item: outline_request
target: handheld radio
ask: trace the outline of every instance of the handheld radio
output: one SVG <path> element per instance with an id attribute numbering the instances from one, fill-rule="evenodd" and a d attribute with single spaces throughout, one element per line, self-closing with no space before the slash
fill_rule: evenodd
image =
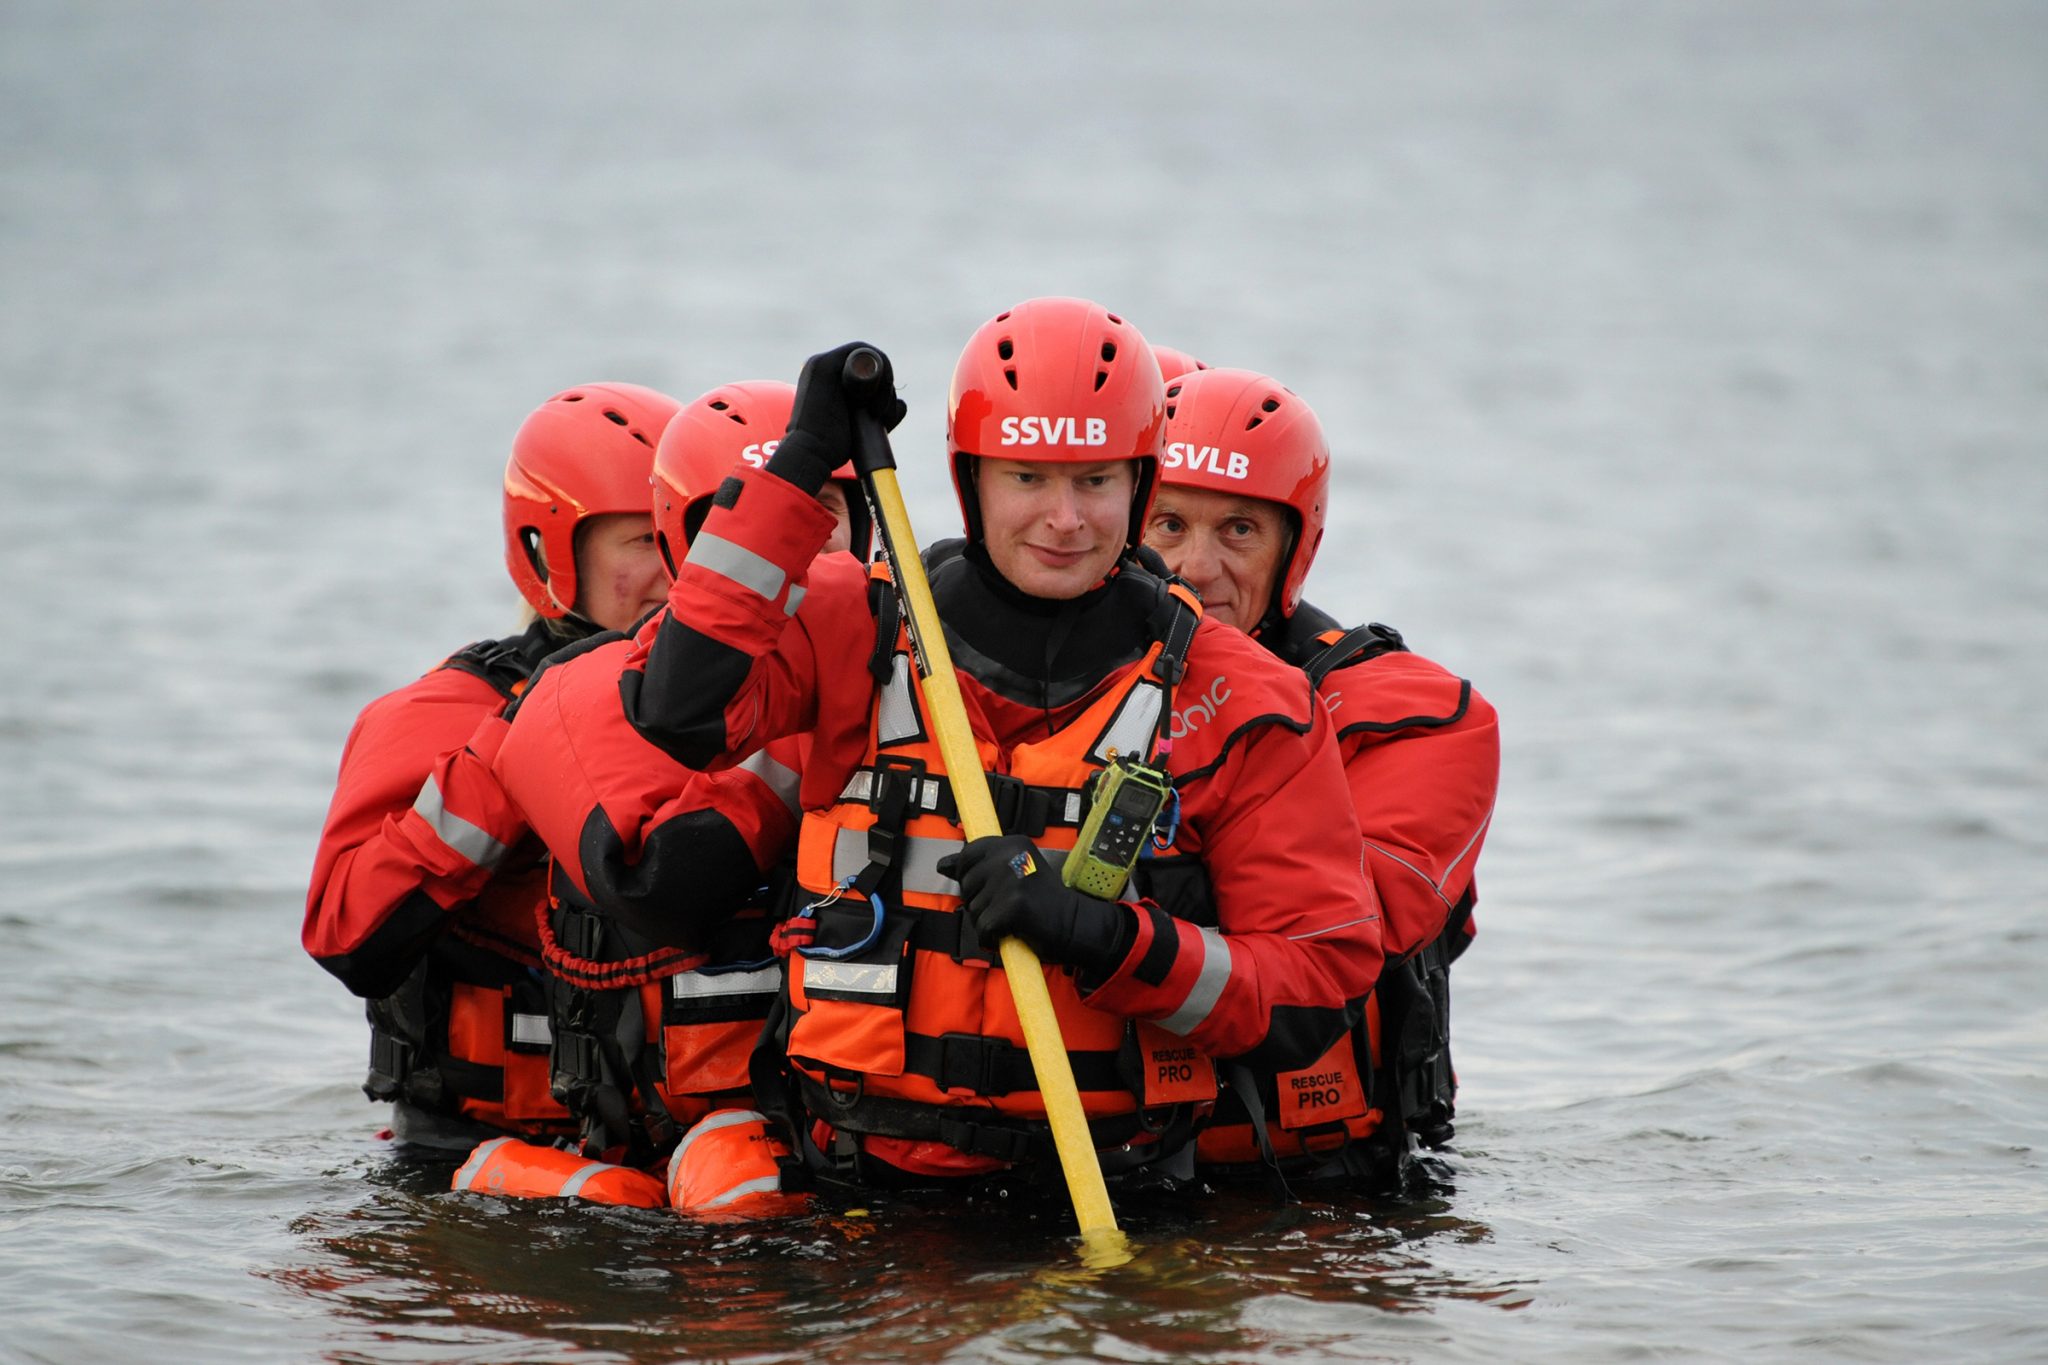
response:
<path id="1" fill-rule="evenodd" d="M 1108 901 L 1119 897 L 1160 813 L 1173 794 L 1172 782 L 1163 771 L 1112 751 L 1109 765 L 1094 779 L 1089 811 L 1080 828 L 1076 844 L 1062 865 L 1062 881 L 1074 890 Z"/>

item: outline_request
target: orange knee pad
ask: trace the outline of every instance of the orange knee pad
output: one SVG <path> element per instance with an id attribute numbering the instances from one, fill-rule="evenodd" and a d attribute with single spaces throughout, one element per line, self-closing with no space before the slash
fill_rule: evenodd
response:
<path id="1" fill-rule="evenodd" d="M 598 1203 L 660 1209 L 668 1202 L 662 1182 L 644 1171 L 588 1160 L 570 1152 L 505 1137 L 480 1143 L 452 1179 L 451 1188 L 524 1198 L 579 1198 Z"/>
<path id="2" fill-rule="evenodd" d="M 729 1109 L 711 1113 L 687 1131 L 670 1160 L 667 1192 L 669 1203 L 679 1212 L 695 1215 L 755 1217 L 795 1212 L 807 1203 L 805 1196 L 782 1192 L 780 1161 L 790 1152 L 764 1116 L 753 1110 Z"/>

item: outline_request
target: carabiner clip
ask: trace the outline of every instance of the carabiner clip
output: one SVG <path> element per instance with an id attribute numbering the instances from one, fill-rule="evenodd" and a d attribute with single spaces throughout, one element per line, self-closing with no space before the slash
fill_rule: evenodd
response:
<path id="1" fill-rule="evenodd" d="M 871 948 L 881 937 L 885 916 L 885 911 L 878 893 L 871 892 L 866 895 L 872 909 L 872 920 L 867 932 L 859 942 L 843 947 L 799 946 L 794 950 L 798 955 L 811 960 L 839 961 L 854 956 Z M 853 884 L 854 878 L 849 876 L 836 886 L 833 891 L 803 906 L 794 918 L 815 919 L 816 910 L 838 901 Z"/>

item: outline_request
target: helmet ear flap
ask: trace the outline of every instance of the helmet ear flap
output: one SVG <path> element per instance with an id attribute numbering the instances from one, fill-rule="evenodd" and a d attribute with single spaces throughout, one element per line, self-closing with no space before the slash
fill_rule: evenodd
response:
<path id="1" fill-rule="evenodd" d="M 573 553 L 568 556 L 567 573 L 555 571 L 550 564 L 546 549 L 546 539 L 541 528 L 528 522 L 512 529 L 508 568 L 516 586 L 530 605 L 544 618 L 555 619 L 568 614 L 574 600 L 575 570 Z M 570 599 L 568 603 L 562 602 L 560 589 L 568 589 Z"/>

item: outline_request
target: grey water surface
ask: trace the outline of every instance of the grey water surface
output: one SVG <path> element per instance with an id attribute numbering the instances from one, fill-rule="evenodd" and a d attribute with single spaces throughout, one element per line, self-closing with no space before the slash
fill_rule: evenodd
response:
<path id="1" fill-rule="evenodd" d="M 1103 6 L 6 3 L 0 11 L 0 578 L 9 597 L 0 720 L 0 1358 L 28 1360 L 1193 1360 L 1781 1358 L 2011 1360 L 2048 1358 L 2048 434 L 2048 9 L 2026 1 Z M 361 1008 L 297 948 L 304 883 L 344 733 L 361 705 L 515 618 L 496 537 L 496 476 L 518 420 L 557 388 L 614 377 L 690 395 L 733 378 L 793 375 L 806 353 L 861 335 L 891 350 L 912 412 L 896 441 L 921 533 L 958 524 L 938 457 L 950 360 L 980 320 L 1023 296 L 1095 296 L 1168 345 L 1279 375 L 1319 409 L 1338 449 L 1336 512 L 1309 593 L 1341 617 L 1389 621 L 1499 705 L 1506 747 L 1501 804 L 1481 868 L 1480 942 L 1457 970 L 1456 1047 L 1465 1087 L 1453 1192 L 1411 1207 L 1227 1195 L 1123 1210 L 1141 1255 L 1122 1270 L 1084 1272 L 1056 1215 L 1028 1208 L 876 1209 L 748 1228 L 446 1194 L 393 1164 L 363 1097 Z"/>

